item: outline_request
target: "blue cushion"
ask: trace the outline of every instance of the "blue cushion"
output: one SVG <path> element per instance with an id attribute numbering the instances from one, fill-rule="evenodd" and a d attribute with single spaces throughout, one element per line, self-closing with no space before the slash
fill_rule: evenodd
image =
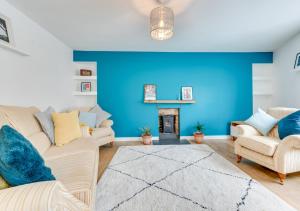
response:
<path id="1" fill-rule="evenodd" d="M 285 117 L 279 121 L 278 126 L 278 130 L 280 139 L 284 139 L 286 137 L 290 135 L 299 135 L 300 133 L 300 110 L 299 110 Z"/>
<path id="2" fill-rule="evenodd" d="M 0 133 L 0 173 L 3 177 L 11 186 L 15 186 L 41 181 L 55 180 L 55 179 L 51 172 L 51 169 L 45 166 L 44 161 L 38 152 L 34 147 L 27 139 L 14 129 L 6 125 L 1 128 Z"/>
<path id="3" fill-rule="evenodd" d="M 84 123 L 84 124 L 89 126 L 91 128 L 95 128 L 96 124 L 96 121 L 97 117 L 96 113 L 84 112 L 80 112 L 79 119 L 80 123 Z"/>
<path id="4" fill-rule="evenodd" d="M 250 125 L 254 127 L 261 133 L 264 135 L 267 135 L 272 128 L 277 124 L 278 120 L 274 118 L 265 112 L 261 109 L 257 109 L 259 110 L 247 120 L 245 122 Z"/>

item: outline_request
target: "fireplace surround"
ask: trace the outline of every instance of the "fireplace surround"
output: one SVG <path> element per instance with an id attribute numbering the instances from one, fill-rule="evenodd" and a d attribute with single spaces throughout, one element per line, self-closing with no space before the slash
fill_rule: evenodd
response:
<path id="1" fill-rule="evenodd" d="M 180 114 L 179 108 L 161 108 L 158 110 L 159 132 L 159 138 L 160 140 L 167 139 L 180 139 L 180 119 L 179 112 Z"/>

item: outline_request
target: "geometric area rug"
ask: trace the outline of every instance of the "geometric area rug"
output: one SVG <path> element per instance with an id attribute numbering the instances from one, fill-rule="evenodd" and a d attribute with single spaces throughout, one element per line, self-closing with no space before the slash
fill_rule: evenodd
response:
<path id="1" fill-rule="evenodd" d="M 97 211 L 115 210 L 134 211 L 193 211 L 200 210 L 235 211 L 239 210 L 252 211 L 283 211 L 296 210 L 263 186 L 218 154 L 207 145 L 202 144 L 200 145 L 160 145 L 138 146 L 127 146 L 120 147 L 97 185 L 96 208 Z"/>

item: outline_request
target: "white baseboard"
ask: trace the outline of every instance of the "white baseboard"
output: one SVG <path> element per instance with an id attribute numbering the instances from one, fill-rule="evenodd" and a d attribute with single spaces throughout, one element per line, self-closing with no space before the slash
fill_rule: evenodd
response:
<path id="1" fill-rule="evenodd" d="M 232 139 L 231 138 L 231 136 L 227 135 L 207 135 L 209 136 L 204 136 L 204 140 L 223 139 L 222 140 Z M 124 141 L 122 142 L 129 141 L 141 141 L 141 137 L 116 137 L 115 140 L 117 142 L 119 142 Z M 181 139 L 194 140 L 194 137 L 192 136 L 182 136 L 180 137 Z M 157 140 L 160 138 L 156 136 L 155 137 L 154 135 L 153 140 Z"/>

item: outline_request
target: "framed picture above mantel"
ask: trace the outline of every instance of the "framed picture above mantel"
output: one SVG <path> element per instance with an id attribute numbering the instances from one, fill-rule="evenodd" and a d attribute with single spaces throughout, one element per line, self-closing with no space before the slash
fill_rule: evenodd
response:
<path id="1" fill-rule="evenodd" d="M 145 84 L 144 87 L 144 101 L 155 100 L 156 100 L 156 85 L 152 84 Z"/>
<path id="2" fill-rule="evenodd" d="M 192 101 L 193 99 L 193 88 L 190 86 L 184 86 L 181 88 L 182 94 L 181 92 L 181 97 L 183 101 Z"/>

